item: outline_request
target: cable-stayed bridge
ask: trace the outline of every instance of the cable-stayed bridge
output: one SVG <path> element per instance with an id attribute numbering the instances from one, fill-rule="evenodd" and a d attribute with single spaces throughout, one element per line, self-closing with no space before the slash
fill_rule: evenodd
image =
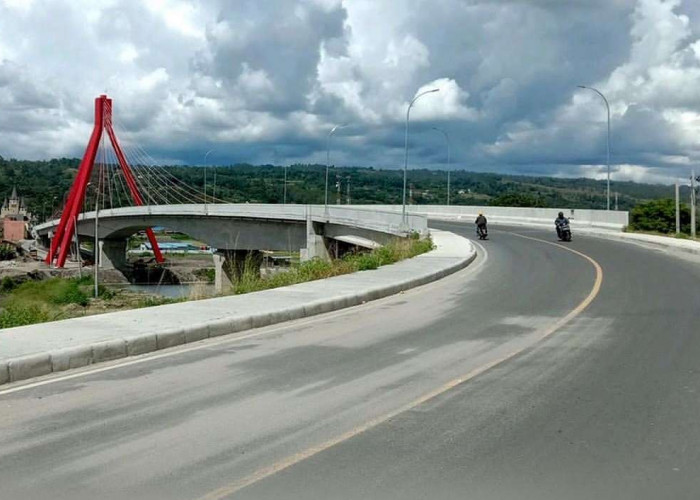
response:
<path id="1" fill-rule="evenodd" d="M 406 236 L 409 232 L 427 233 L 427 219 L 422 215 L 409 215 L 405 219 L 395 211 L 359 210 L 352 207 L 288 205 L 234 205 L 216 197 L 214 192 L 209 193 L 187 184 L 160 165 L 140 146 L 120 142 L 119 138 L 126 135 L 114 120 L 113 101 L 104 94 L 95 99 L 94 127 L 76 176 L 59 218 L 35 227 L 36 235 L 47 249 L 46 263 L 62 268 L 76 240 L 98 239 L 102 247 L 102 259 L 118 268 L 126 266 L 126 250 L 128 237 L 144 229 L 157 262 L 165 261 L 152 228 L 161 227 L 183 232 L 209 244 L 225 255 L 240 258 L 261 250 L 301 251 L 302 258 L 329 258 L 329 252 L 337 254 L 349 246 L 372 248 L 397 236 Z"/>

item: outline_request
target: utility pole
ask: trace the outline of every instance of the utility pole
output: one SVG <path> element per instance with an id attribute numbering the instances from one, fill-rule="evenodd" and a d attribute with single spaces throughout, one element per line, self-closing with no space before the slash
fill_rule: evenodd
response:
<path id="1" fill-rule="evenodd" d="M 76 248 L 76 260 L 78 264 L 79 276 L 82 279 L 82 260 L 80 254 L 80 250 L 78 233 L 77 228 L 77 217 L 74 217 L 74 226 L 76 229 L 74 233 L 75 244 Z"/>
<path id="2" fill-rule="evenodd" d="M 446 195 L 447 201 L 447 205 L 450 206 L 450 145 L 449 136 L 448 132 L 442 129 L 437 127 L 433 127 L 433 130 L 440 132 L 444 135 L 446 141 L 447 149 L 447 197 Z"/>
<path id="3" fill-rule="evenodd" d="M 615 210 L 618 211 L 618 192 L 615 192 Z"/>
<path id="4" fill-rule="evenodd" d="M 610 110 L 609 103 L 606 97 L 598 90 L 596 88 L 579 85 L 578 87 L 583 89 L 587 89 L 592 91 L 598 94 L 603 100 L 605 104 L 607 112 L 607 191 L 607 210 L 610 211 Z"/>
<path id="5" fill-rule="evenodd" d="M 283 195 L 283 204 L 285 204 L 286 206 L 287 200 L 287 165 L 285 165 L 284 168 L 284 176 Z"/>
<path id="6" fill-rule="evenodd" d="M 351 186 L 350 188 L 351 178 L 349 177 L 347 177 L 347 193 L 346 204 L 349 205 L 351 204 L 351 197 L 350 192 Z"/>
<path id="7" fill-rule="evenodd" d="M 430 93 L 438 92 L 439 88 L 432 88 L 434 89 L 427 90 L 415 96 L 408 106 L 406 114 L 405 139 L 405 158 L 403 174 L 402 210 L 402 222 L 405 230 L 408 228 L 408 221 L 406 209 L 406 189 L 407 177 L 408 155 L 409 125 L 410 115 L 410 111 L 412 107 L 419 98 Z"/>
<path id="8" fill-rule="evenodd" d="M 99 281 L 99 267 L 101 254 L 101 250 L 99 242 L 98 219 L 99 215 L 99 193 L 96 194 L 95 211 L 95 224 L 94 247 L 93 251 L 94 263 L 94 297 L 98 299 L 99 293 L 99 289 L 98 285 Z"/>
<path id="9" fill-rule="evenodd" d="M 695 184 L 696 180 L 694 168 L 691 173 L 691 237 L 694 238 L 696 237 L 696 189 Z"/>
<path id="10" fill-rule="evenodd" d="M 680 182 L 676 181 L 675 186 L 675 218 L 676 230 L 676 234 L 679 234 L 681 229 L 680 224 L 680 210 L 679 183 Z"/>
<path id="11" fill-rule="evenodd" d="M 450 172 L 448 169 L 447 176 L 447 204 L 449 207 L 450 203 Z"/>
<path id="12" fill-rule="evenodd" d="M 337 195 L 336 204 L 339 205 L 341 204 L 341 181 L 339 177 L 336 177 L 336 181 Z"/>

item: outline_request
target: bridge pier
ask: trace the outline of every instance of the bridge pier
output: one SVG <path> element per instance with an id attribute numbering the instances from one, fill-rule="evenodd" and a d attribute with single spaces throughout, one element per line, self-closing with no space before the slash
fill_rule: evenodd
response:
<path id="1" fill-rule="evenodd" d="M 323 226 L 320 224 L 314 223 L 310 216 L 307 212 L 306 225 L 306 247 L 301 249 L 300 250 L 300 259 L 302 262 L 318 258 L 325 261 L 331 260 L 328 248 L 328 239 L 323 236 Z"/>
<path id="2" fill-rule="evenodd" d="M 225 289 L 241 279 L 245 272 L 252 273 L 256 276 L 260 276 L 260 270 L 263 260 L 263 253 L 258 250 L 242 250 L 220 249 L 213 255 L 215 270 L 215 289 L 217 293 L 222 293 Z"/>
<path id="3" fill-rule="evenodd" d="M 127 258 L 126 254 L 127 248 L 127 239 L 104 239 L 99 241 L 99 259 L 100 267 L 104 269 L 115 269 L 123 271 L 127 268 Z"/>

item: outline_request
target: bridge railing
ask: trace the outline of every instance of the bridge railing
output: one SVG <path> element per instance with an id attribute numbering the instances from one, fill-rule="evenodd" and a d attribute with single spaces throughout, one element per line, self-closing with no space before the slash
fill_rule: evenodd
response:
<path id="1" fill-rule="evenodd" d="M 405 222 L 401 214 L 395 210 L 372 206 L 361 207 L 344 205 L 330 205 L 326 207 L 322 205 L 278 204 L 182 204 L 178 205 L 158 205 L 125 207 L 99 210 L 99 219 L 130 217 L 156 216 L 173 217 L 189 216 L 196 217 L 229 217 L 276 220 L 305 221 L 309 217 L 314 221 L 367 229 L 397 235 L 404 235 L 410 232 L 416 232 L 422 235 L 427 234 L 427 219 L 425 215 L 408 213 Z M 54 228 L 58 221 L 50 221 L 35 227 L 36 233 L 44 233 Z M 95 211 L 79 214 L 78 221 L 95 220 Z"/>

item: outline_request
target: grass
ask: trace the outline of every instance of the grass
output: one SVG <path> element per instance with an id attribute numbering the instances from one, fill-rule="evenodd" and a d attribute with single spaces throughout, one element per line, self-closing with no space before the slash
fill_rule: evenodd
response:
<path id="1" fill-rule="evenodd" d="M 370 252 L 350 254 L 340 259 L 329 261 L 316 259 L 292 265 L 289 270 L 266 276 L 260 276 L 254 265 L 246 265 L 241 276 L 233 285 L 232 293 L 240 294 L 286 286 L 361 271 L 370 270 L 427 252 L 434 248 L 432 240 L 412 238 L 407 240 L 403 239 L 397 239 L 386 245 L 378 248 Z"/>
<path id="2" fill-rule="evenodd" d="M 65 279 L 56 278 L 40 281 L 27 281 L 18 285 L 10 278 L 4 278 L 0 284 L 0 302 L 3 306 L 0 312 L 0 328 L 5 328 L 62 319 L 64 306 L 75 305 L 85 308 L 89 302 L 89 291 L 92 285 L 90 277 Z"/>

